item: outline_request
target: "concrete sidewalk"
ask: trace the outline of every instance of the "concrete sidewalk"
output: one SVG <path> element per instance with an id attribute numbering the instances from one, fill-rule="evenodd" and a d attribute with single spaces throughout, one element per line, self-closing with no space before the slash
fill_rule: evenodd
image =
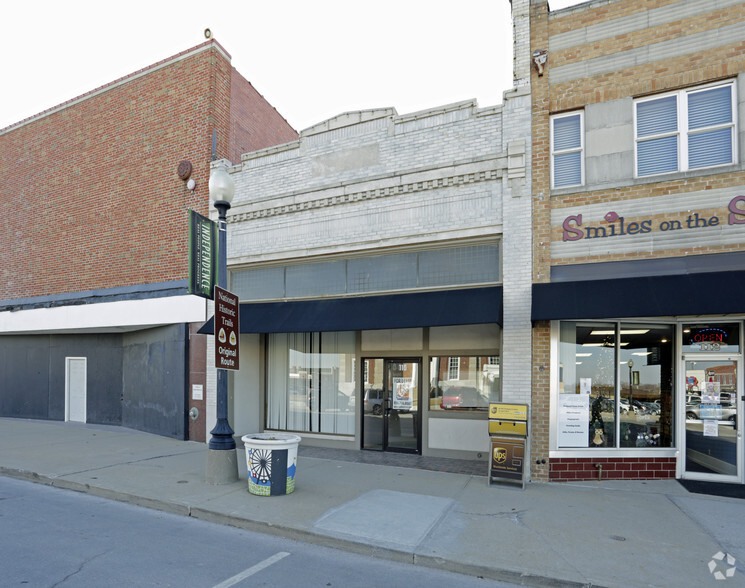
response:
<path id="1" fill-rule="evenodd" d="M 361 553 L 527 585 L 658 586 L 745 586 L 745 501 L 691 494 L 675 481 L 527 484 L 526 489 L 489 485 L 484 477 L 299 456 L 295 493 L 286 496 L 259 497 L 248 494 L 244 450 L 238 449 L 240 482 L 216 487 L 205 484 L 206 445 L 169 439 L 123 428 L 55 422 L 0 419 L 0 474 L 25 479 L 206 520 L 294 538 Z M 721 551 L 737 559 L 735 576 L 719 582 L 708 568 L 713 556 Z M 714 570 L 727 571 L 727 557 Z"/>

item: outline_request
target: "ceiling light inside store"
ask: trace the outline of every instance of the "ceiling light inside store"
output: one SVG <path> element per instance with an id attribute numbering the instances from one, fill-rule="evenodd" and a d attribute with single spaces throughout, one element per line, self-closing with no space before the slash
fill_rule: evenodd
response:
<path id="1" fill-rule="evenodd" d="M 576 357 L 588 357 L 592 356 L 592 353 L 576 353 Z"/>
<path id="2" fill-rule="evenodd" d="M 639 356 L 646 356 L 651 354 L 651 352 L 632 352 L 632 355 Z"/>
<path id="3" fill-rule="evenodd" d="M 582 343 L 583 348 L 584 347 L 613 347 L 614 345 L 612 344 L 608 345 L 604 343 Z M 621 342 L 620 345 L 622 347 L 626 346 L 630 343 L 628 342 Z"/>
<path id="4" fill-rule="evenodd" d="M 650 329 L 631 329 L 627 330 L 625 329 L 620 332 L 621 335 L 639 335 L 648 333 Z M 594 335 L 614 335 L 616 331 L 608 330 L 594 330 L 589 334 Z"/>

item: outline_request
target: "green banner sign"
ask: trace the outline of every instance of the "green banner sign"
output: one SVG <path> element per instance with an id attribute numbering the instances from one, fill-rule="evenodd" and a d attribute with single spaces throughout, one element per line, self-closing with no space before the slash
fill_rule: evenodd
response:
<path id="1" fill-rule="evenodd" d="M 217 255 L 218 239 L 217 224 L 194 211 L 190 209 L 189 226 L 189 293 L 213 300 L 213 289 L 216 283 L 217 273 Z"/>

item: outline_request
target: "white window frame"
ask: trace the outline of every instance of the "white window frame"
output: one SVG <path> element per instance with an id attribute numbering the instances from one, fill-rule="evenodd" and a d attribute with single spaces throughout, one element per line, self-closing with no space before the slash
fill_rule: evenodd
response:
<path id="1" fill-rule="evenodd" d="M 551 162 L 551 188 L 563 189 L 578 186 L 583 186 L 585 183 L 585 138 L 584 111 L 580 110 L 578 111 L 573 111 L 555 115 L 550 117 L 550 140 Z M 579 124 L 580 146 L 556 151 L 554 148 L 554 122 L 563 118 L 574 117 L 579 115 Z M 580 183 L 556 186 L 555 181 L 555 156 L 564 154 L 575 153 L 580 152 Z"/>
<path id="2" fill-rule="evenodd" d="M 460 357 L 450 356 L 448 364 L 448 380 L 451 381 L 460 379 Z"/>
<path id="3" fill-rule="evenodd" d="M 646 178 L 694 170 L 703 170 L 735 164 L 738 160 L 737 101 L 737 97 L 734 79 L 724 83 L 715 83 L 641 98 L 634 100 L 633 115 L 634 143 L 634 178 Z M 729 87 L 731 93 L 732 119 L 731 123 L 715 125 L 701 129 L 695 129 L 692 133 L 688 128 L 688 95 L 721 87 Z M 732 158 L 730 162 L 703 167 L 689 168 L 689 162 L 688 137 L 701 132 L 724 128 L 731 128 Z M 642 138 L 638 137 L 637 115 L 638 105 L 642 103 L 663 99 L 676 95 L 677 115 L 677 130 L 656 135 L 649 135 Z M 651 139 L 667 137 L 668 136 L 676 136 L 678 149 L 678 168 L 672 171 L 649 174 L 639 176 L 639 161 L 638 144 Z"/>

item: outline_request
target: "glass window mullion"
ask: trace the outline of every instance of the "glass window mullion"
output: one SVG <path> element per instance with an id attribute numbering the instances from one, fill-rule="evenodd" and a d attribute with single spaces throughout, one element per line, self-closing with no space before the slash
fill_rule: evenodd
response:
<path id="1" fill-rule="evenodd" d="M 620 356 L 621 336 L 620 323 L 616 322 L 615 326 L 615 398 L 614 403 L 615 407 L 614 434 L 614 448 L 618 448 L 620 443 L 621 425 L 621 367 Z"/>

